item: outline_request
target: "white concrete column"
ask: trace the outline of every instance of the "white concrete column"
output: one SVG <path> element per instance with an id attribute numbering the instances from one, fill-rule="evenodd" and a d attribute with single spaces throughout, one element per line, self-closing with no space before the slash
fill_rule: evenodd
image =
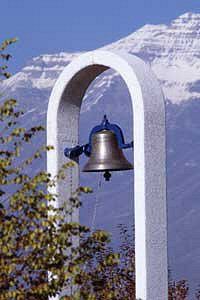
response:
<path id="1" fill-rule="evenodd" d="M 61 74 L 54 87 L 50 98 L 47 119 L 47 143 L 55 145 L 55 151 L 48 153 L 47 166 L 48 164 L 48 171 L 54 174 L 58 171 L 60 165 L 67 161 L 62 152 L 66 146 L 70 147 L 76 145 L 78 141 L 79 118 L 81 103 L 86 90 L 90 83 L 100 74 L 109 68 L 113 69 L 119 73 L 125 82 L 129 91 L 132 101 L 134 117 L 134 132 L 133 136 L 134 144 L 134 162 L 135 182 L 134 180 L 135 220 L 136 274 L 136 298 L 144 300 L 168 300 L 167 235 L 166 194 L 166 170 L 165 165 L 166 161 L 165 146 L 165 112 L 163 95 L 156 78 L 150 69 L 142 60 L 135 56 L 122 52 L 118 52 L 97 50 L 82 55 L 67 66 Z M 68 180 L 57 187 L 59 194 L 58 204 L 67 200 L 71 192 L 77 187 L 79 182 L 78 165 L 72 172 L 68 174 Z M 78 220 L 78 213 L 71 218 Z"/>

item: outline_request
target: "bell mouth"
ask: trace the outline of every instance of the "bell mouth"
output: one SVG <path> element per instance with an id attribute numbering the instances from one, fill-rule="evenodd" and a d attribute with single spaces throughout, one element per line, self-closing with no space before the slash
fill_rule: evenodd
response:
<path id="1" fill-rule="evenodd" d="M 132 168 L 120 169 L 104 169 L 98 170 L 100 169 L 96 170 L 86 170 L 82 169 L 82 172 L 104 172 L 108 171 L 112 172 L 117 171 L 129 171 L 133 169 L 133 166 Z"/>
<path id="2" fill-rule="evenodd" d="M 126 171 L 131 170 L 133 169 L 133 165 L 127 161 L 127 165 L 126 166 L 122 165 L 124 166 L 113 167 L 111 166 L 105 167 L 105 163 L 104 166 L 99 165 L 101 164 L 92 165 L 86 164 L 82 170 L 82 172 L 101 172 L 112 171 L 110 172 L 117 171 Z"/>

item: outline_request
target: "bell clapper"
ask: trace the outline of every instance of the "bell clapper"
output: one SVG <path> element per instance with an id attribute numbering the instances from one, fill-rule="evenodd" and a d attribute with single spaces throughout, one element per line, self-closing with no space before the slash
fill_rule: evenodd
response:
<path id="1" fill-rule="evenodd" d="M 106 181 L 110 181 L 111 175 L 111 173 L 107 170 L 106 172 L 105 170 L 104 177 Z"/>

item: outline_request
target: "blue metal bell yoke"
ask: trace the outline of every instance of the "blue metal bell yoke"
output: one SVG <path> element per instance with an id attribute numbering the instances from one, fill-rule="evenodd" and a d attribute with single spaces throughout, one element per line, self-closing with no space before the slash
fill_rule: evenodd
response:
<path id="1" fill-rule="evenodd" d="M 109 130 L 113 132 L 116 135 L 118 146 L 121 149 L 133 148 L 133 141 L 129 143 L 125 143 L 123 133 L 121 129 L 118 125 L 114 124 L 111 124 L 108 120 L 106 115 L 105 114 L 101 124 L 94 127 L 91 132 L 89 136 L 89 143 L 86 144 L 81 146 L 78 145 L 72 148 L 65 148 L 64 151 L 64 155 L 72 160 L 75 159 L 84 153 L 86 156 L 90 157 L 92 150 L 92 135 L 96 133 L 105 130 Z"/>

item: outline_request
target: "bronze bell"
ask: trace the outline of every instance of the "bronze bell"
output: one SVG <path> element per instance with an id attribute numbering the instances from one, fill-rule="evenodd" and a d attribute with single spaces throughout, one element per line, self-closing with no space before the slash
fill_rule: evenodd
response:
<path id="1" fill-rule="evenodd" d="M 110 130 L 103 130 L 93 134 L 91 139 L 92 149 L 91 154 L 88 161 L 84 167 L 82 172 L 94 172 L 105 171 L 104 177 L 108 181 L 111 176 L 109 171 L 113 171 L 128 170 L 133 169 L 132 164 L 128 162 L 128 161 L 125 157 L 121 148 L 119 148 L 116 134 Z"/>
<path id="2" fill-rule="evenodd" d="M 128 162 L 123 153 L 122 149 L 133 148 L 133 141 L 129 143 L 125 143 L 123 133 L 120 127 L 116 124 L 111 124 L 107 118 L 105 114 L 101 124 L 94 127 L 91 132 L 89 138 L 89 142 L 81 146 L 77 145 L 72 148 L 68 148 L 68 147 L 64 149 L 64 155 L 70 159 L 75 160 L 83 153 L 90 158 L 83 169 L 83 172 L 105 172 L 104 177 L 108 182 L 111 176 L 110 171 L 120 171 L 133 169 L 133 165 Z"/>

